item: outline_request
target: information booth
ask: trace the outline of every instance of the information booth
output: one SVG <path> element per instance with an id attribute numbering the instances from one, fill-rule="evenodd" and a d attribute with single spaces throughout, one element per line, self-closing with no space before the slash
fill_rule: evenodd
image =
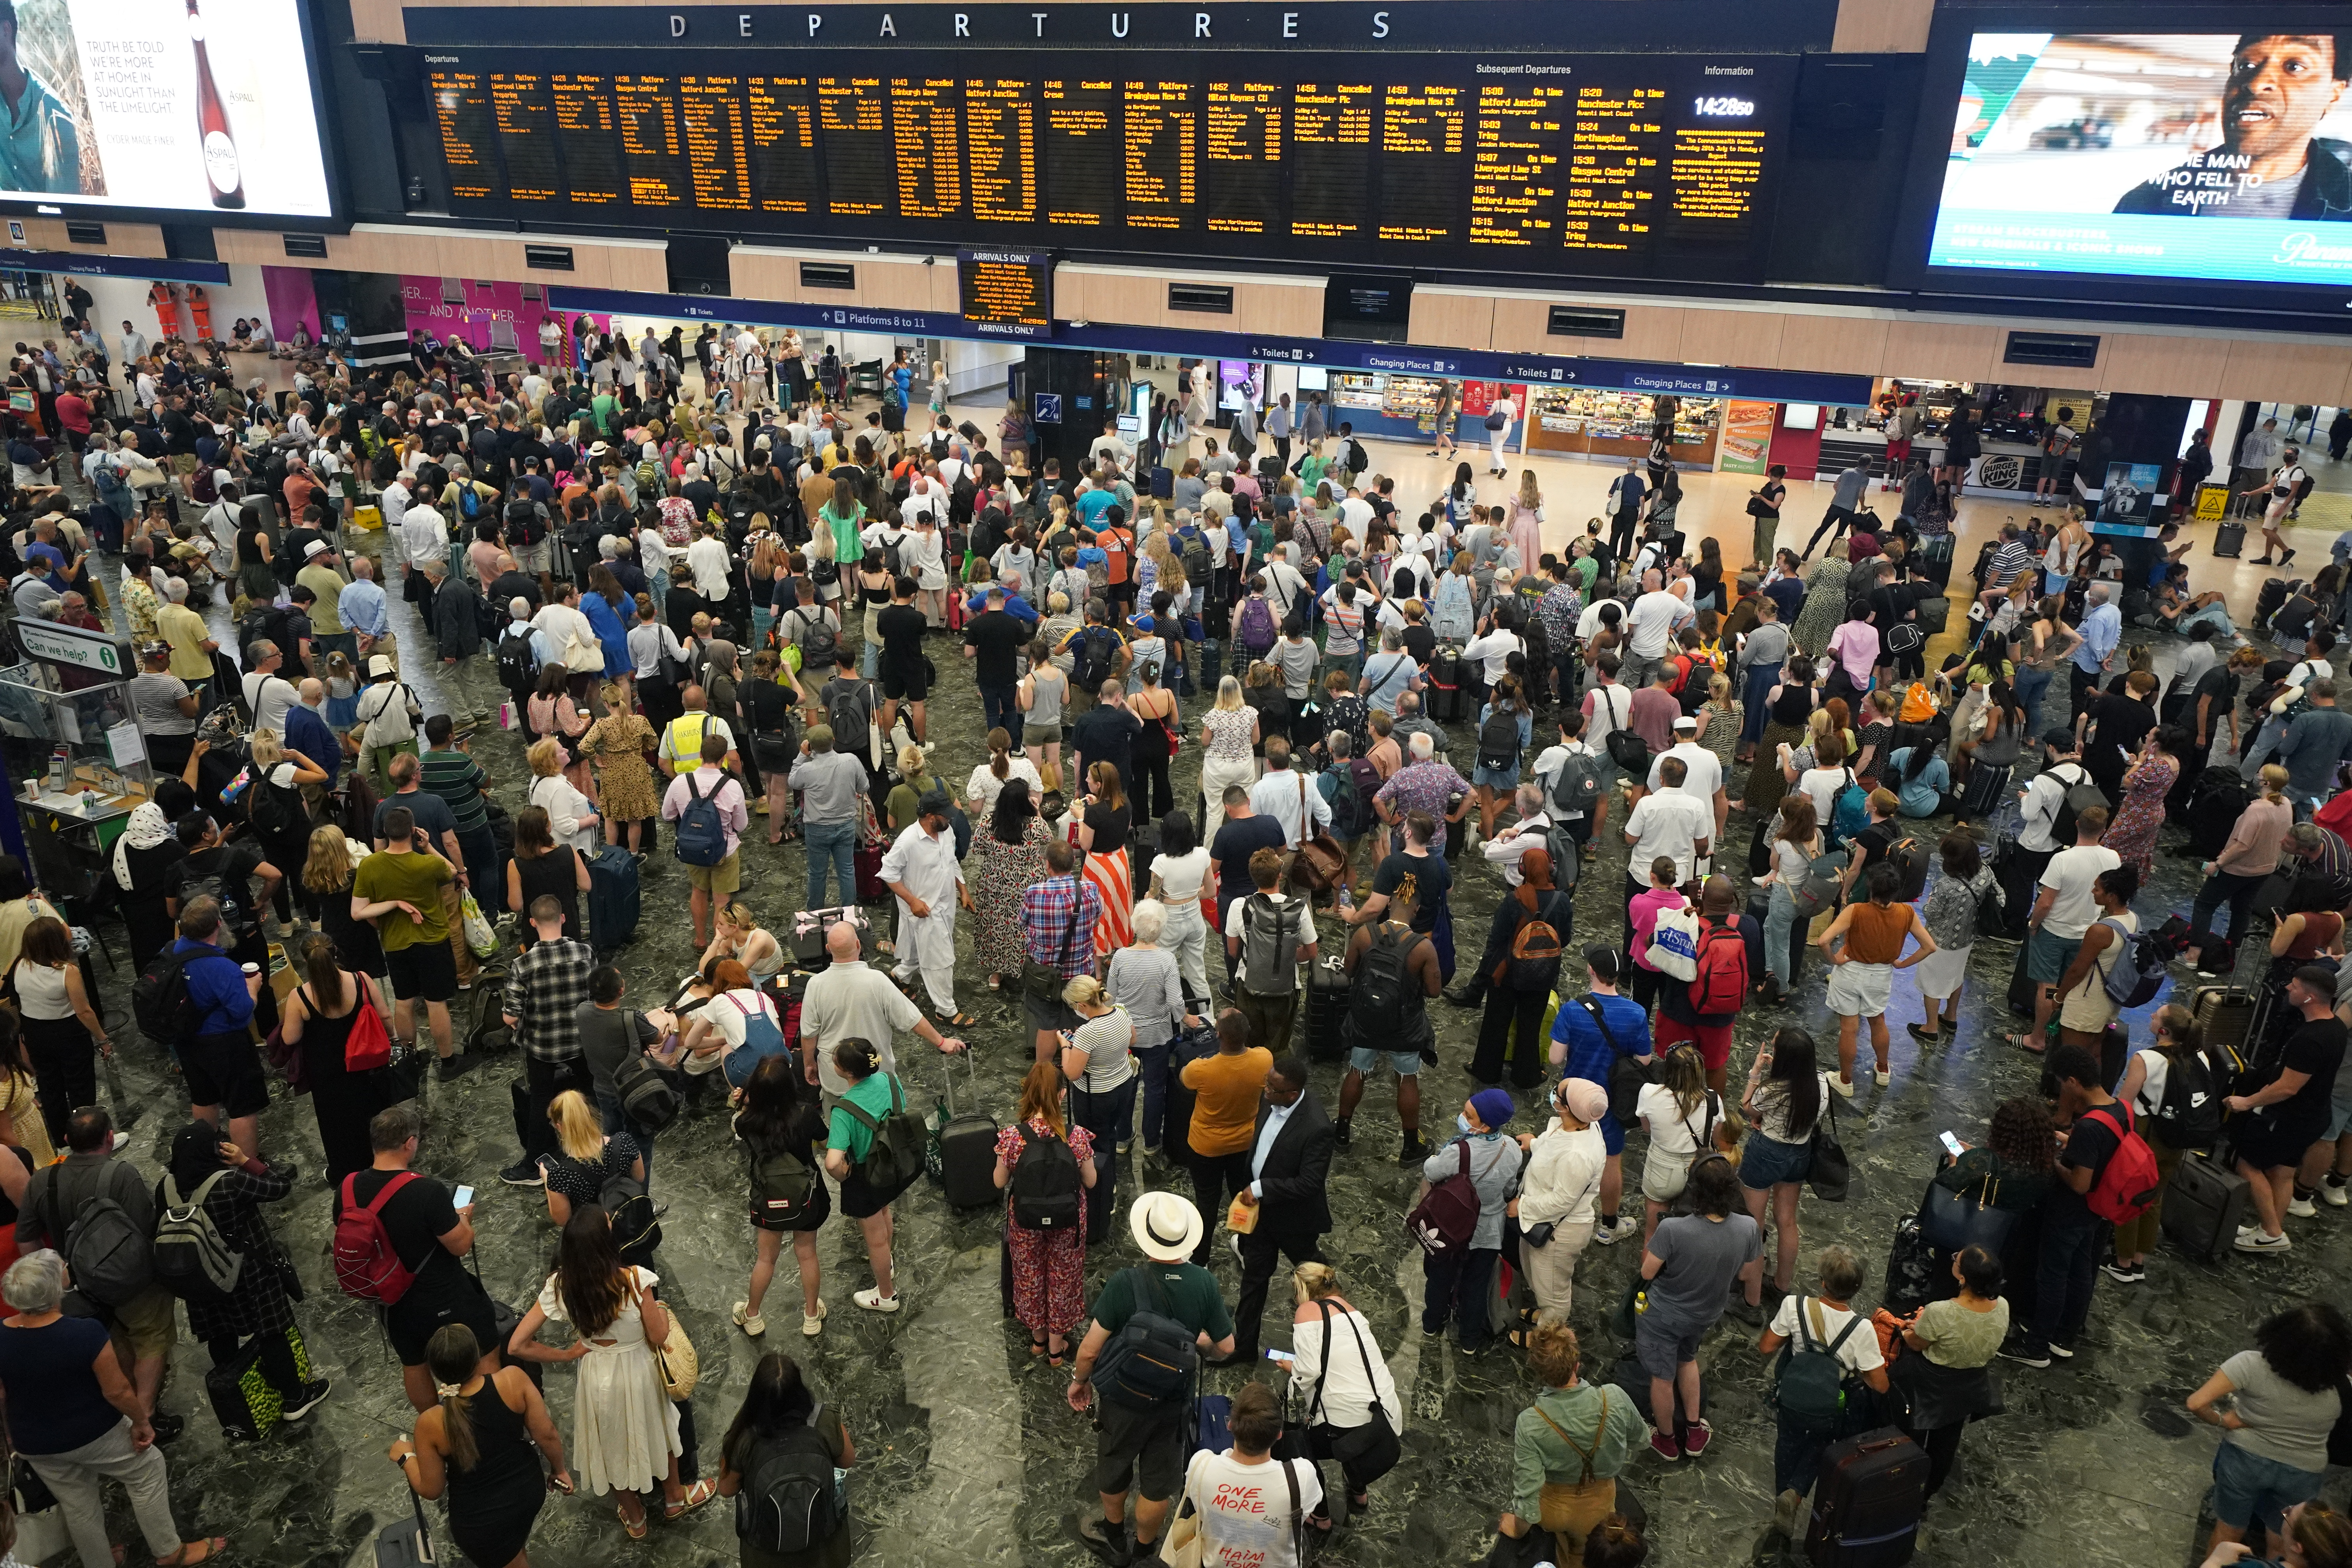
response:
<path id="1" fill-rule="evenodd" d="M 105 900 L 114 884 L 110 864 L 113 847 L 135 807 L 153 797 L 153 775 L 127 688 L 134 667 L 128 640 L 110 634 L 21 617 L 13 624 L 26 662 L 0 669 L 0 759 L 4 759 L 13 816 L 29 873 L 45 893 L 61 904 Z"/>

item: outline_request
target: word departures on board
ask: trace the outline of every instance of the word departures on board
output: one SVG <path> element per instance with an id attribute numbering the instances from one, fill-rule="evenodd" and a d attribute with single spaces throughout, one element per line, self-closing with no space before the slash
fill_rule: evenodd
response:
<path id="1" fill-rule="evenodd" d="M 725 219 L 730 228 L 896 240 L 1060 244 L 1165 253 L 1317 260 L 1433 260 L 1517 270 L 1741 278 L 1759 273 L 1794 63 L 1790 58 L 1620 55 L 1511 57 L 1458 54 L 922 51 L 640 49 L 630 53 L 466 47 L 428 48 L 423 56 L 456 211 L 531 222 Z"/>
<path id="2" fill-rule="evenodd" d="M 980 335 L 1029 338 L 1050 336 L 1052 330 L 1052 256 L 1045 251 L 963 250 L 958 255 L 961 314 Z"/>

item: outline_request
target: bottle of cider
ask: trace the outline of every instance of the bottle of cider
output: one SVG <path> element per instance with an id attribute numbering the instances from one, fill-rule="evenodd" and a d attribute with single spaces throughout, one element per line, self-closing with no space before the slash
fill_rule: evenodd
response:
<path id="1" fill-rule="evenodd" d="M 199 100 L 199 122 L 203 156 L 214 205 L 236 210 L 246 206 L 238 153 L 208 58 L 205 22 L 197 0 L 186 0 Z"/>

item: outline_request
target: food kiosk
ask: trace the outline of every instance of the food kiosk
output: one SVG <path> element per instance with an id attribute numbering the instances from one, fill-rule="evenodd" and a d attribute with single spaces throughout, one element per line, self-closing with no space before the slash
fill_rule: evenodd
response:
<path id="1" fill-rule="evenodd" d="M 1537 384 L 1531 388 L 1533 411 L 1527 435 L 1528 450 L 1612 459 L 1626 457 L 1647 458 L 1655 416 L 1654 399 L 1649 394 Z M 1724 400 L 1686 396 L 1678 398 L 1671 443 L 1672 459 L 1679 468 L 1712 468 L 1715 464 L 1723 416 Z"/>

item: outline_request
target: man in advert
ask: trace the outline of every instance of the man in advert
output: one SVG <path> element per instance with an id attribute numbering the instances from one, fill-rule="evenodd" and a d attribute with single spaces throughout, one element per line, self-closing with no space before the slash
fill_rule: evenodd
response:
<path id="1" fill-rule="evenodd" d="M 78 127 L 58 94 L 19 59 L 16 10 L 12 0 L 0 0 L 0 109 L 5 109 L 5 140 L 0 140 L 0 191 L 44 193 L 75 193 L 81 187 Z"/>
<path id="2" fill-rule="evenodd" d="M 2234 47 L 2221 106 L 2221 143 L 2134 187 L 2116 205 L 2115 212 L 2166 216 L 2210 216 L 2303 221 L 2352 217 L 2352 145 L 2312 134 L 2342 98 L 2352 65 L 2352 35 L 2243 35 Z"/>

